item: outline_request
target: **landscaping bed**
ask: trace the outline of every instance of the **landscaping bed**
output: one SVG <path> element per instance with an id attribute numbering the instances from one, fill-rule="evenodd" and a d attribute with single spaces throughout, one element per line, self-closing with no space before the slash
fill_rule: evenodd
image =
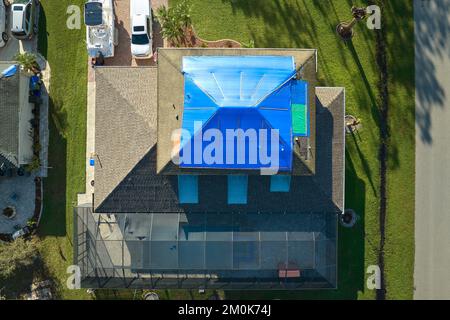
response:
<path id="1" fill-rule="evenodd" d="M 191 47 L 212 48 L 239 48 L 243 46 L 237 41 L 230 39 L 223 39 L 212 41 L 205 40 L 201 38 L 197 35 L 193 26 L 191 26 L 185 30 L 184 36 L 181 43 L 177 44 L 169 41 L 169 46 L 174 47 L 182 46 L 183 47 Z"/>

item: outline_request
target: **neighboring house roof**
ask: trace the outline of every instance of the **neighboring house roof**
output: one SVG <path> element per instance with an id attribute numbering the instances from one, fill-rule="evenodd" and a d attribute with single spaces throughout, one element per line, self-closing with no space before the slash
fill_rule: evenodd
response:
<path id="1" fill-rule="evenodd" d="M 185 79 L 183 71 L 183 58 L 200 56 L 204 57 L 213 56 L 239 57 L 246 56 L 282 56 L 293 57 L 297 74 L 297 78 L 306 80 L 310 84 L 308 90 L 309 112 L 309 118 L 313 129 L 315 118 L 315 106 L 314 89 L 316 81 L 316 50 L 300 49 L 205 49 L 198 48 L 190 49 L 158 48 L 158 116 L 157 172 L 168 175 L 187 174 L 194 173 L 200 175 L 232 174 L 237 173 L 253 175 L 260 175 L 259 170 L 241 170 L 235 171 L 231 169 L 223 170 L 200 168 L 192 168 L 180 167 L 172 162 L 172 133 L 176 130 L 181 128 L 184 121 L 185 94 Z M 284 173 L 295 175 L 312 175 L 315 170 L 314 166 L 315 142 L 315 131 L 311 130 L 310 136 L 302 139 L 304 143 L 295 145 L 292 170 Z"/>
<path id="2" fill-rule="evenodd" d="M 0 166 L 3 164 L 8 167 L 19 167 L 19 162 L 18 156 L 19 150 L 19 121 L 20 99 L 20 75 L 17 73 L 11 77 L 0 79 Z M 12 62 L 0 62 L 0 70 L 3 70 L 11 66 Z"/>

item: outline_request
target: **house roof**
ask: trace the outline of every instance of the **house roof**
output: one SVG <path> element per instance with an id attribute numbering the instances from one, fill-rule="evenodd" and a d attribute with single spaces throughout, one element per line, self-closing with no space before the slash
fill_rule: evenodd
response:
<path id="1" fill-rule="evenodd" d="M 19 162 L 18 156 L 19 150 L 19 121 L 20 99 L 20 74 L 18 73 L 8 78 L 0 79 L 0 166 L 3 164 L 8 167 L 19 167 Z M 11 66 L 12 62 L 0 62 L 0 71 L 5 69 Z"/>
<path id="2" fill-rule="evenodd" d="M 154 116 L 153 112 L 146 113 L 146 119 L 152 119 L 147 122 L 132 112 L 132 108 L 120 94 L 111 92 L 103 96 L 98 94 L 99 90 L 121 87 L 110 82 L 118 76 L 112 76 L 114 68 L 98 68 L 97 72 L 107 73 L 110 83 L 100 84 L 99 79 L 103 82 L 105 78 L 97 77 L 97 99 L 99 103 L 96 112 L 96 152 L 100 160 L 96 162 L 94 207 L 96 212 L 109 213 L 127 213 L 229 212 L 341 212 L 343 207 L 344 143 L 344 92 L 342 88 L 317 88 L 317 156 L 315 160 L 316 174 L 312 176 L 293 176 L 291 182 L 291 191 L 287 193 L 270 193 L 270 177 L 257 175 L 249 176 L 248 185 L 248 203 L 244 205 L 227 205 L 227 177 L 218 175 L 199 175 L 199 204 L 180 204 L 178 198 L 177 176 L 157 174 L 157 148 L 154 137 L 155 129 L 151 127 Z M 149 73 L 146 77 L 151 77 L 155 69 L 143 69 L 138 72 Z M 152 109 L 156 107 L 151 102 L 150 91 L 145 99 Z M 132 80 L 133 71 L 128 74 L 124 71 L 128 76 L 127 80 Z"/>
<path id="3" fill-rule="evenodd" d="M 332 201 L 340 211 L 344 211 L 344 195 L 345 187 L 344 183 L 345 171 L 345 89 L 341 87 L 316 87 L 317 122 L 316 135 L 316 139 L 317 143 L 316 148 L 316 172 L 313 179 L 327 197 L 331 199 Z"/>
<path id="4" fill-rule="evenodd" d="M 99 206 L 107 197 L 111 195 L 118 186 L 122 184 L 124 179 L 156 143 L 156 69 L 151 67 L 96 67 L 95 72 L 96 85 L 95 96 L 95 151 L 96 155 L 95 168 L 95 190 L 94 203 Z M 129 193 L 130 198 L 135 196 Z"/>
<path id="5" fill-rule="evenodd" d="M 313 96 L 314 112 L 309 115 L 315 119 L 310 129 L 314 140 L 308 141 L 301 138 L 296 142 L 294 152 L 301 153 L 301 157 L 293 158 L 307 168 L 302 159 L 308 159 L 314 169 L 314 175 L 292 175 L 289 192 L 270 192 L 270 176 L 252 175 L 248 177 L 247 204 L 227 204 L 227 175 L 200 174 L 198 181 L 199 202 L 195 204 L 179 204 L 177 176 L 158 173 L 161 126 L 172 122 L 166 114 L 178 109 L 176 105 L 161 106 L 161 82 L 155 68 L 123 68 L 103 67 L 96 70 L 95 146 L 96 150 L 94 210 L 117 223 L 116 231 L 99 230 L 96 223 L 86 229 L 96 244 L 96 257 L 102 257 L 100 263 L 104 268 L 122 268 L 124 277 L 134 278 L 136 273 L 158 277 L 165 275 L 156 286 L 177 287 L 179 282 L 170 277 L 183 272 L 197 287 L 207 274 L 218 278 L 214 285 L 238 288 L 252 279 L 266 279 L 272 288 L 289 283 L 293 288 L 321 286 L 336 287 L 337 215 L 344 209 L 344 161 L 345 135 L 344 131 L 345 93 L 342 88 L 308 88 L 308 96 Z M 304 272 L 299 281 L 281 283 L 278 277 L 279 262 L 293 262 Z M 272 240 L 284 235 L 286 251 L 276 248 Z M 84 219 L 92 213 L 90 208 L 79 208 L 78 219 Z M 164 110 L 167 123 L 159 123 L 159 117 Z M 87 264 L 93 258 L 86 254 Z M 124 240 L 127 246 L 118 247 Z M 265 286 L 258 280 L 257 287 Z M 156 94 L 160 102 L 156 107 Z M 179 120 L 173 119 L 175 124 L 180 125 Z M 315 150 L 309 153 L 312 143 Z M 79 226 L 88 223 L 78 221 Z"/>
<path id="6" fill-rule="evenodd" d="M 229 168 L 225 170 L 218 170 L 201 168 L 181 167 L 172 162 L 172 133 L 181 128 L 184 120 L 185 94 L 185 80 L 183 70 L 183 59 L 199 56 L 206 57 L 211 56 L 238 57 L 255 56 L 286 56 L 293 57 L 298 78 L 306 80 L 310 85 L 308 90 L 309 110 L 309 118 L 313 129 L 315 118 L 315 109 L 314 88 L 316 80 L 316 50 L 293 49 L 209 49 L 197 48 L 193 49 L 177 48 L 158 48 L 158 99 L 157 166 L 157 172 L 170 175 L 189 174 L 209 175 L 242 173 L 252 175 L 261 173 L 256 170 L 240 170 L 234 171 Z M 315 131 L 311 130 L 310 136 L 304 139 L 303 149 L 296 145 L 294 149 L 293 170 L 288 174 L 299 175 L 312 175 L 315 170 L 314 166 L 315 140 Z M 309 149 L 309 155 L 305 157 L 305 149 Z"/>

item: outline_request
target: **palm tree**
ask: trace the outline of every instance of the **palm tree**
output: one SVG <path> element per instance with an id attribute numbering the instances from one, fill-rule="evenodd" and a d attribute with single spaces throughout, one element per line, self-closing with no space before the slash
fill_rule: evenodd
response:
<path id="1" fill-rule="evenodd" d="M 348 40 L 353 37 L 353 28 L 356 24 L 358 21 L 363 20 L 366 16 L 366 9 L 364 8 L 358 8 L 354 6 L 351 9 L 353 18 L 350 23 L 343 22 L 339 23 L 336 28 L 336 32 L 340 35 L 343 40 Z"/>

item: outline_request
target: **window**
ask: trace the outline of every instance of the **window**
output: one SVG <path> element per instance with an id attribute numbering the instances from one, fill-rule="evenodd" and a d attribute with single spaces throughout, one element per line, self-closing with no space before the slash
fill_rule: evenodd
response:
<path id="1" fill-rule="evenodd" d="M 142 34 L 140 35 L 132 35 L 132 43 L 138 45 L 144 45 L 149 43 L 149 39 L 147 35 L 146 34 Z"/>

